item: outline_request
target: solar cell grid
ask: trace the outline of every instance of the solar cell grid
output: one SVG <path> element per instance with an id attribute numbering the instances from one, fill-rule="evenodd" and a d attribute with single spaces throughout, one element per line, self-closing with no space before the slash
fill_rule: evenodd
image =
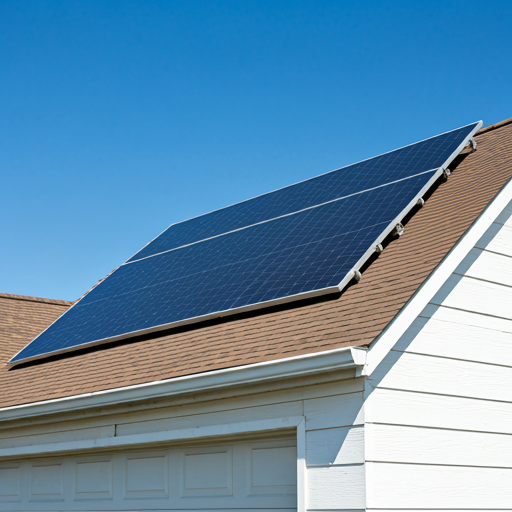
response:
<path id="1" fill-rule="evenodd" d="M 377 186 L 440 167 L 453 151 L 454 144 L 458 145 L 466 136 L 469 127 L 465 127 L 426 140 L 319 176 L 284 188 L 171 226 L 129 260 L 133 261 L 169 250 L 213 236 L 260 222 Z"/>
<path id="2" fill-rule="evenodd" d="M 337 290 L 349 279 L 352 271 L 370 254 L 375 243 L 380 240 L 431 185 L 440 172 L 437 168 L 446 163 L 480 125 L 476 124 L 318 177 L 222 210 L 175 225 L 110 275 L 11 360 L 15 362 L 27 360 L 141 333 L 254 307 Z"/>

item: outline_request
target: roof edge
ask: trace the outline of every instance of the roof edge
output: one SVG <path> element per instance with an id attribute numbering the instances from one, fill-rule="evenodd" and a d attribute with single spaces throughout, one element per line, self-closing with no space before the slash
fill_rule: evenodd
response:
<path id="1" fill-rule="evenodd" d="M 368 358 L 362 374 L 369 377 L 375 370 L 414 321 L 421 313 L 442 286 L 474 246 L 500 214 L 512 201 L 512 177 L 491 200 L 486 207 L 441 261 L 433 271 L 423 282 L 413 295 L 382 332 L 371 344 L 368 350 Z"/>
<path id="2" fill-rule="evenodd" d="M 265 381 L 295 377 L 341 369 L 362 369 L 366 362 L 367 349 L 359 347 L 345 347 L 337 349 L 247 365 L 146 383 L 50 400 L 0 408 L 0 422 L 45 415 L 116 405 L 125 403 L 216 389 L 230 386 L 251 384 Z"/>
<path id="3" fill-rule="evenodd" d="M 75 301 L 68 301 L 38 297 L 21 295 L 10 294 L 4 293 L 0 293 L 0 298 L 16 300 L 34 302 L 51 304 L 68 306 L 72 305 Z"/>
<path id="4" fill-rule="evenodd" d="M 512 118 L 508 118 L 497 123 L 481 128 L 475 135 L 476 136 L 498 129 L 509 124 L 512 124 Z"/>

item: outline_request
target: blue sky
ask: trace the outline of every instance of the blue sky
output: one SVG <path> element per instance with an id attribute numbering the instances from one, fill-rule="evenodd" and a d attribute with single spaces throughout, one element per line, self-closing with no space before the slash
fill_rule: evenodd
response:
<path id="1" fill-rule="evenodd" d="M 384 1 L 168 1 L 45 1 L 1 0 L 0 7 L 0 191 L 1 209 L 0 292 L 74 300 L 172 223 L 278 188 L 480 119 L 487 125 L 512 116 L 512 1 Z"/>

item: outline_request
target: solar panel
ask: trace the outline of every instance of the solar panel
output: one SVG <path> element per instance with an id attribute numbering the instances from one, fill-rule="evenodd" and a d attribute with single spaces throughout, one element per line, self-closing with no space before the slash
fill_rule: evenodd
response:
<path id="1" fill-rule="evenodd" d="M 480 126 L 480 122 L 300 183 L 173 226 L 122 265 L 14 357 L 10 363 L 30 360 L 136 335 L 265 306 L 342 290 L 374 250 L 375 245 L 381 242 L 438 178 L 446 166 L 460 151 Z"/>

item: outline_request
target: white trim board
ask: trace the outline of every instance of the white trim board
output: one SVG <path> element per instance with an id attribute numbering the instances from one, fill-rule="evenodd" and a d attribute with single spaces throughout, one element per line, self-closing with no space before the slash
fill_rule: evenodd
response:
<path id="1" fill-rule="evenodd" d="M 444 258 L 434 271 L 422 284 L 413 296 L 378 337 L 373 341 L 368 350 L 367 363 L 363 371 L 364 376 L 370 376 L 400 338 L 424 309 L 449 277 L 456 269 L 486 231 L 496 219 L 508 206 L 512 199 L 512 180 L 509 181 L 488 205 L 478 218 Z"/>
<path id="2" fill-rule="evenodd" d="M 293 416 L 280 418 L 225 424 L 212 425 L 190 428 L 133 434 L 122 436 L 60 442 L 0 449 L 0 459 L 7 458 L 33 456 L 47 456 L 71 452 L 114 448 L 112 449 L 136 447 L 142 445 L 173 442 L 223 436 L 229 436 L 248 433 L 262 433 L 276 430 L 302 428 L 301 437 L 305 438 L 305 421 L 303 416 Z"/>
<path id="3" fill-rule="evenodd" d="M 237 385 L 244 385 L 265 381 L 289 378 L 330 371 L 354 368 L 362 369 L 366 361 L 366 349 L 357 347 L 348 347 L 338 349 L 231 368 L 137 385 L 124 387 L 44 401 L 8 407 L 0 408 L 0 422 L 17 419 L 86 409 L 129 402 L 202 391 Z"/>
<path id="4" fill-rule="evenodd" d="M 306 423 L 304 415 L 296 425 L 297 447 L 297 512 L 306 512 L 307 510 L 308 497 L 307 492 L 308 487 L 307 482 L 306 444 Z M 288 418 L 289 421 L 293 421 L 293 418 Z"/>

